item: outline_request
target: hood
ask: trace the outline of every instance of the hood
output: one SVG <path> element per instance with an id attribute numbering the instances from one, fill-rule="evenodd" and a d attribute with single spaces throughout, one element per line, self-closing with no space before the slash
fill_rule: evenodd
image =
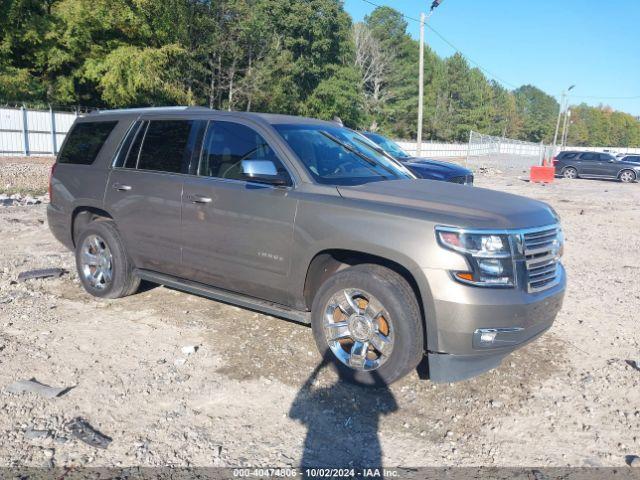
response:
<path id="1" fill-rule="evenodd" d="M 448 226 L 489 229 L 515 229 L 539 227 L 552 224 L 558 221 L 552 209 L 545 203 L 524 197 L 481 188 L 470 188 L 462 185 L 428 180 L 412 180 L 408 179 L 376 182 L 358 186 L 344 186 L 336 187 L 343 198 L 365 201 L 411 209 L 426 213 L 428 220 Z"/>
<path id="2" fill-rule="evenodd" d="M 428 178 L 448 178 L 458 176 L 464 176 L 473 174 L 470 170 L 452 163 L 433 160 L 424 158 L 410 157 L 401 161 L 410 168 L 428 176 Z"/>

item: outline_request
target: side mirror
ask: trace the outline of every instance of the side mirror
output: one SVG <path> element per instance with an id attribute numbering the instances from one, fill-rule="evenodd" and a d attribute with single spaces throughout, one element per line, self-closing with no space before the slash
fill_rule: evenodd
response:
<path id="1" fill-rule="evenodd" d="M 277 186 L 287 186 L 291 183 L 288 178 L 278 172 L 275 164 L 270 160 L 243 160 L 241 163 L 242 174 L 244 178 L 250 181 Z"/>

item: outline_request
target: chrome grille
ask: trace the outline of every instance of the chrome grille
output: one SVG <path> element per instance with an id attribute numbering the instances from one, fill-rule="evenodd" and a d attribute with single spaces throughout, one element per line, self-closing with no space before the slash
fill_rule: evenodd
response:
<path id="1" fill-rule="evenodd" d="M 470 175 L 451 177 L 448 181 L 452 183 L 455 183 L 467 185 L 472 185 L 474 181 L 474 177 L 471 173 Z"/>
<path id="2" fill-rule="evenodd" d="M 548 289 L 557 284 L 558 278 L 558 271 L 559 251 L 561 244 L 560 232 L 559 227 L 555 226 L 532 231 L 529 231 L 523 234 L 524 253 L 526 262 L 528 290 L 530 292 L 536 292 Z"/>

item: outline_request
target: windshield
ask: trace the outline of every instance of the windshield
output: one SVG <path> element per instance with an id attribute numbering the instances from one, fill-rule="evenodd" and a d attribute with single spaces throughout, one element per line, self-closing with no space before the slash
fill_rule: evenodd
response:
<path id="1" fill-rule="evenodd" d="M 320 125 L 274 125 L 277 131 L 294 151 L 310 173 L 318 183 L 334 185 L 358 185 L 378 181 L 415 178 L 407 169 L 377 150 L 357 133 L 345 128 Z"/>
<path id="2" fill-rule="evenodd" d="M 403 150 L 398 144 L 387 138 L 378 134 L 368 133 L 363 134 L 378 145 L 384 150 L 395 158 L 400 159 L 407 159 L 411 156 Z"/>

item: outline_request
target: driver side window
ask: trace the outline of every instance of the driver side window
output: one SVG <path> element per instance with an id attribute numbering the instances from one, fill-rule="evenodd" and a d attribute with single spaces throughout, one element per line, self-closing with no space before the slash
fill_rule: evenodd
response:
<path id="1" fill-rule="evenodd" d="M 237 123 L 222 121 L 212 121 L 207 130 L 203 144 L 202 158 L 199 167 L 198 175 L 235 180 L 245 180 L 242 169 L 242 160 L 268 160 L 274 163 L 279 173 L 288 175 L 275 153 L 265 140 L 255 131 L 249 127 Z"/>

